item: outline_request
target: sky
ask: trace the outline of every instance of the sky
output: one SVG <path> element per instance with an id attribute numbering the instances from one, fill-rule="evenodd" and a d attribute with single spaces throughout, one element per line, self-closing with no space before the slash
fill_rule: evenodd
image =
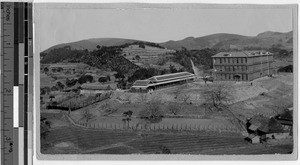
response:
<path id="1" fill-rule="evenodd" d="M 244 9 L 231 8 L 229 9 L 214 9 L 210 8 L 202 9 L 184 9 L 180 8 L 164 9 L 106 9 L 52 9 L 40 9 L 39 18 L 39 22 L 38 26 L 40 38 L 40 49 L 44 50 L 50 47 L 58 44 L 72 42 L 92 38 L 118 38 L 135 39 L 153 42 L 165 42 L 171 40 L 180 40 L 190 36 L 195 37 L 199 37 L 216 33 L 229 33 L 250 36 L 254 36 L 262 32 L 268 31 L 287 32 L 292 30 L 292 10 L 284 8 Z"/>

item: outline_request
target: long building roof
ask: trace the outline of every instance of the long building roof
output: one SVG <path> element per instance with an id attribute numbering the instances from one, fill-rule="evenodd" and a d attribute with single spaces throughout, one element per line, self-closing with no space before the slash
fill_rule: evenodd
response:
<path id="1" fill-rule="evenodd" d="M 222 52 L 215 54 L 217 55 L 211 56 L 214 57 L 229 57 L 227 58 L 234 57 L 252 57 L 259 56 L 272 55 L 272 53 L 265 51 L 235 51 L 231 52 Z"/>
<path id="2" fill-rule="evenodd" d="M 145 87 L 155 85 L 167 83 L 179 81 L 187 79 L 190 79 L 195 77 L 195 75 L 191 73 L 187 72 L 178 72 L 180 73 L 175 73 L 162 75 L 154 76 L 148 79 L 144 80 L 138 80 L 134 82 L 133 87 Z"/>

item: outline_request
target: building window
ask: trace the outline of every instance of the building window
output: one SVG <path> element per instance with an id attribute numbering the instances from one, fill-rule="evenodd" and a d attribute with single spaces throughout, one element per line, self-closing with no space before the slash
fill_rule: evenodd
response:
<path id="1" fill-rule="evenodd" d="M 245 58 L 245 63 L 247 63 L 247 58 Z"/>
<path id="2" fill-rule="evenodd" d="M 235 71 L 235 66 L 233 66 L 233 71 Z"/>
<path id="3" fill-rule="evenodd" d="M 222 62 L 222 58 L 220 58 L 220 65 Z"/>
<path id="4" fill-rule="evenodd" d="M 239 63 L 239 58 L 237 58 L 237 63 Z"/>
<path id="5" fill-rule="evenodd" d="M 245 80 L 248 80 L 248 76 L 247 73 L 245 78 L 247 79 Z"/>

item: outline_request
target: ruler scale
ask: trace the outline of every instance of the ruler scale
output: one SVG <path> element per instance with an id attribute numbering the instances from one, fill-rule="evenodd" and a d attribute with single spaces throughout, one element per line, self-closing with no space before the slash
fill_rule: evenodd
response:
<path id="1" fill-rule="evenodd" d="M 16 2 L 1 2 L 1 71 L 1 90 L 0 100 L 1 102 L 1 111 L 0 115 L 1 119 L 1 134 L 0 138 L 1 142 L 1 165 L 26 165 L 32 160 L 27 158 L 32 156 L 28 154 L 28 149 L 32 150 L 31 146 L 32 144 L 31 140 L 32 136 L 31 134 L 32 126 L 32 113 L 29 114 L 28 110 L 30 105 L 32 107 L 33 98 L 27 98 L 32 97 L 33 87 L 33 69 L 32 28 L 32 3 Z"/>

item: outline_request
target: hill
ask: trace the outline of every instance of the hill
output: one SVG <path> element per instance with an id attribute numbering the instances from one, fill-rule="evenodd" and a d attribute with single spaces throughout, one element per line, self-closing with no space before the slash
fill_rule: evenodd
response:
<path id="1" fill-rule="evenodd" d="M 93 38 L 95 39 L 90 39 L 82 40 L 74 42 L 68 43 L 59 44 L 51 47 L 44 51 L 42 52 L 47 53 L 52 50 L 55 49 L 64 47 L 69 46 L 74 50 L 82 50 L 87 49 L 90 51 L 95 50 L 97 46 L 97 45 L 104 46 L 117 46 L 122 45 L 128 43 L 137 42 L 138 40 L 127 39 L 115 38 Z"/>
<path id="2" fill-rule="evenodd" d="M 293 32 L 292 31 L 285 33 L 267 31 L 259 34 L 256 36 L 245 36 L 233 34 L 222 33 L 214 34 L 196 38 L 192 37 L 189 37 L 182 40 L 176 41 L 169 41 L 164 43 L 160 43 L 161 46 L 171 49 L 179 50 L 182 46 L 190 50 L 198 50 L 207 48 L 222 49 L 268 49 L 274 46 L 279 47 L 283 49 L 292 49 Z"/>
<path id="3" fill-rule="evenodd" d="M 122 50 L 120 47 L 116 46 L 106 47 L 104 46 L 96 50 L 91 51 L 85 50 L 75 50 L 70 47 L 72 46 L 67 46 L 59 48 L 55 48 L 51 50 L 48 52 L 42 52 L 41 55 L 41 64 L 62 63 L 84 63 L 90 66 L 98 68 L 98 69 L 115 71 L 119 72 L 123 74 L 127 74 L 139 68 L 139 67 L 120 55 Z"/>
<path id="4" fill-rule="evenodd" d="M 254 36 L 246 36 L 234 34 L 220 33 L 209 35 L 204 36 L 195 38 L 196 37 L 188 37 L 182 40 L 174 41 L 171 40 L 163 43 L 158 43 L 161 47 L 176 50 L 180 50 L 183 46 L 189 50 L 198 50 L 207 48 L 222 49 L 255 49 L 259 48 L 268 49 L 274 46 L 278 47 L 278 46 L 282 49 L 292 49 L 293 43 L 293 33 L 292 31 L 285 33 L 267 31 Z M 88 39 L 75 42 L 59 44 L 51 47 L 43 52 L 47 53 L 51 50 L 68 46 L 72 49 L 81 50 L 87 49 L 91 51 L 96 49 L 97 45 L 104 46 L 118 46 L 140 42 L 149 43 L 144 41 L 130 39 L 114 38 L 96 38 L 92 39 Z"/>

